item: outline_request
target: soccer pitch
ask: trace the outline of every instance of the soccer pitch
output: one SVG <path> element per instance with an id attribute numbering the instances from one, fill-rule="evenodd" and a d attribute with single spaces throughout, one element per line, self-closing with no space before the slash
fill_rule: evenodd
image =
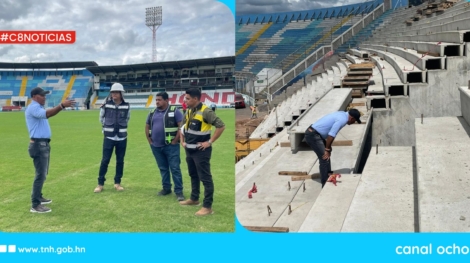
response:
<path id="1" fill-rule="evenodd" d="M 103 192 L 98 194 L 93 192 L 96 185 L 102 153 L 103 136 L 99 119 L 99 111 L 65 111 L 49 119 L 52 132 L 51 151 L 49 172 L 43 188 L 44 197 L 52 199 L 52 203 L 48 205 L 53 212 L 44 214 L 31 213 L 31 191 L 35 172 L 32 160 L 28 153 L 29 137 L 26 126 L 24 112 L 14 112 L 0 113 L 0 176 L 2 180 L 0 195 L 0 231 L 7 232 L 234 232 L 234 137 L 235 111 L 231 109 L 219 109 L 215 112 L 225 123 L 226 129 L 220 138 L 214 143 L 211 164 L 215 190 L 213 208 L 215 214 L 199 218 L 193 215 L 201 206 L 185 207 L 178 204 L 174 193 L 163 197 L 155 195 L 161 188 L 161 176 L 147 140 L 144 131 L 148 110 L 132 110 L 128 131 L 128 141 L 124 167 L 124 174 L 121 184 L 126 190 L 118 193 L 113 187 L 113 179 L 115 172 L 115 156 L 111 159 Z M 181 165 L 185 197 L 189 198 L 191 187 L 185 157 L 184 149 L 181 148 Z M 201 202 L 203 198 L 204 189 L 201 183 Z"/>

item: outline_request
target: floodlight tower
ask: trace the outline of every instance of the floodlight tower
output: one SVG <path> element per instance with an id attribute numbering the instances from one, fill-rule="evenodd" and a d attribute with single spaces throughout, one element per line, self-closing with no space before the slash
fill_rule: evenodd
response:
<path id="1" fill-rule="evenodd" d="M 156 39 L 156 32 L 159 27 L 162 23 L 162 8 L 163 7 L 160 6 L 156 7 L 152 7 L 146 8 L 146 26 L 148 26 L 152 31 L 152 41 L 153 39 L 152 48 L 152 62 L 156 62 L 157 60 Z"/>

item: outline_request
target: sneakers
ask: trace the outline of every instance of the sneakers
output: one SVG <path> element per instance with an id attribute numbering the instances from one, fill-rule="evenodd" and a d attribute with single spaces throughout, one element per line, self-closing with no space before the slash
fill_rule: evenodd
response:
<path id="1" fill-rule="evenodd" d="M 196 206 L 200 204 L 200 202 L 198 201 L 194 201 L 190 199 L 188 199 L 184 201 L 180 201 L 179 204 L 184 206 L 188 205 L 192 206 Z"/>
<path id="2" fill-rule="evenodd" d="M 202 207 L 199 211 L 194 214 L 197 216 L 203 216 L 210 215 L 214 213 L 212 209 L 208 208 Z"/>
<path id="3" fill-rule="evenodd" d="M 51 199 L 47 199 L 42 197 L 40 199 L 41 205 L 49 204 L 53 202 L 52 201 Z"/>
<path id="4" fill-rule="evenodd" d="M 164 196 L 170 194 L 171 194 L 171 192 L 173 191 L 164 189 L 160 191 L 157 193 L 157 196 Z"/>
<path id="5" fill-rule="evenodd" d="M 41 205 L 39 205 L 35 207 L 31 207 L 30 212 L 35 213 L 47 213 L 52 211 L 51 209 L 40 204 Z"/>
<path id="6" fill-rule="evenodd" d="M 114 184 L 114 188 L 118 191 L 122 191 L 125 189 L 119 184 Z"/>
<path id="7" fill-rule="evenodd" d="M 103 191 L 103 186 L 102 185 L 98 185 L 94 190 L 94 193 L 99 193 Z"/>
<path id="8" fill-rule="evenodd" d="M 184 195 L 181 193 L 177 194 L 176 193 L 177 199 L 177 201 L 184 201 L 185 199 Z"/>

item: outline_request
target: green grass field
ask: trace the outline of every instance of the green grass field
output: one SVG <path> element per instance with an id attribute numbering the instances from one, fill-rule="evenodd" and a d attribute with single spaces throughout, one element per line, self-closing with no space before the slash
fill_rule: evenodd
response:
<path id="1" fill-rule="evenodd" d="M 234 109 L 219 109 L 216 113 L 226 124 L 226 130 L 213 146 L 211 166 L 215 187 L 213 209 L 215 214 L 204 217 L 197 217 L 193 215 L 200 207 L 185 207 L 179 205 L 174 194 L 162 197 L 155 195 L 161 188 L 161 177 L 151 150 L 145 137 L 144 128 L 148 110 L 132 110 L 131 116 L 122 184 L 126 191 L 118 192 L 113 189 L 113 179 L 115 171 L 115 157 L 111 158 L 104 192 L 96 194 L 93 191 L 96 186 L 102 151 L 103 137 L 99 120 L 99 111 L 70 111 L 62 112 L 48 120 L 52 129 L 51 156 L 49 174 L 43 188 L 44 197 L 54 200 L 48 207 L 52 208 L 52 213 L 38 214 L 29 212 L 31 204 L 30 196 L 35 172 L 32 160 L 28 153 L 29 137 L 23 112 L 0 113 L 0 177 L 2 181 L 0 191 L 0 231 L 9 232 L 234 232 L 234 133 L 235 113 Z M 181 149 L 181 169 L 183 174 L 184 192 L 186 199 L 190 196 L 191 187 L 183 149 Z M 201 202 L 203 198 L 203 186 L 201 185 Z"/>

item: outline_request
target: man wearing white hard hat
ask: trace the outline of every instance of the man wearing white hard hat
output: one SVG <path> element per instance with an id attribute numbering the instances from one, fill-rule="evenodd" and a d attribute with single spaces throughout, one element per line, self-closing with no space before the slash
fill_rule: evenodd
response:
<path id="1" fill-rule="evenodd" d="M 124 90 L 123 85 L 119 83 L 115 83 L 111 87 L 110 91 L 111 99 L 107 99 L 101 107 L 100 114 L 100 121 L 102 124 L 104 137 L 103 148 L 103 153 L 99 172 L 98 185 L 94 190 L 95 194 L 103 191 L 104 184 L 106 180 L 105 176 L 107 172 L 109 163 L 114 149 L 115 149 L 116 159 L 116 171 L 114 179 L 114 187 L 117 191 L 121 191 L 125 189 L 121 186 L 121 179 L 123 175 L 124 161 L 124 157 L 126 152 L 127 142 L 127 128 L 130 115 L 130 110 L 129 103 L 125 102 L 123 96 Z"/>

